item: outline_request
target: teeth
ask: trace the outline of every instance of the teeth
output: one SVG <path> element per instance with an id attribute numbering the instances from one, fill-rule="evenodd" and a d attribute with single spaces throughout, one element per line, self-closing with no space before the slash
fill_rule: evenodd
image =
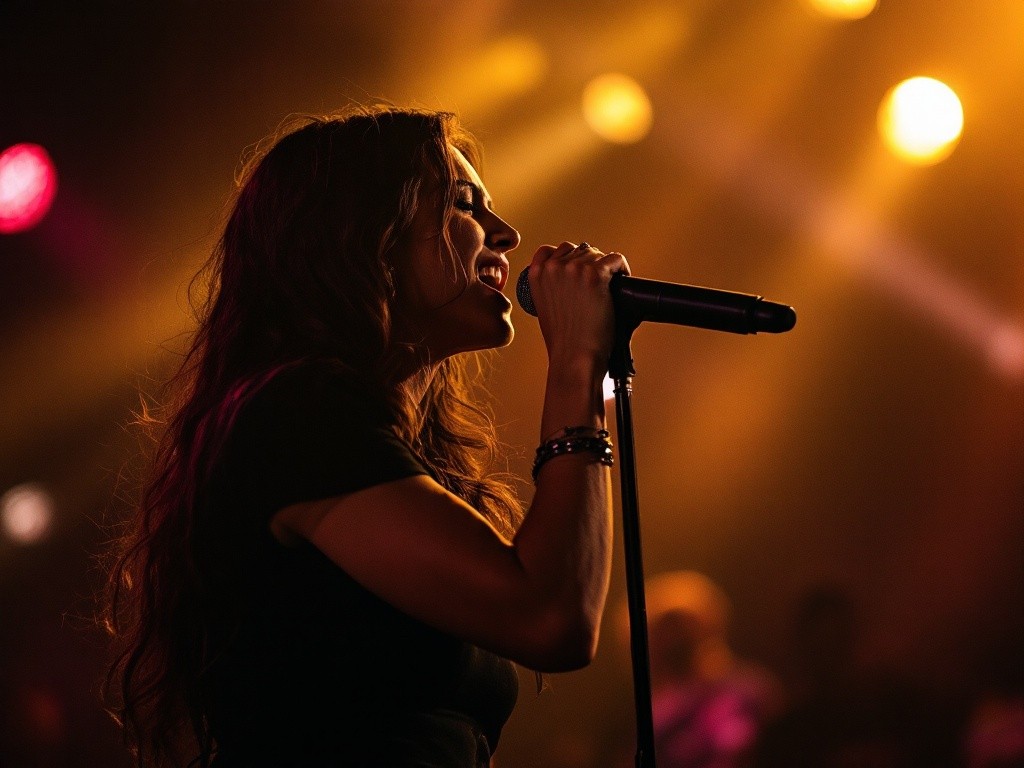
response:
<path id="1" fill-rule="evenodd" d="M 478 271 L 478 275 L 481 280 L 494 283 L 495 285 L 500 284 L 502 273 L 500 268 L 496 266 L 483 266 Z"/>

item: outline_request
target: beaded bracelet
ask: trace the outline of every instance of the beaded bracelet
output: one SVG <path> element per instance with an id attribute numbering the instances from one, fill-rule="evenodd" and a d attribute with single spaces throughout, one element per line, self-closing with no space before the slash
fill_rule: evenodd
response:
<path id="1" fill-rule="evenodd" d="M 542 443 L 537 449 L 532 471 L 533 480 L 536 481 L 540 469 L 547 461 L 556 456 L 567 454 L 586 453 L 594 454 L 599 462 L 607 466 L 612 466 L 614 461 L 609 434 L 606 430 L 600 430 L 588 427 L 565 427 L 559 435 Z"/>

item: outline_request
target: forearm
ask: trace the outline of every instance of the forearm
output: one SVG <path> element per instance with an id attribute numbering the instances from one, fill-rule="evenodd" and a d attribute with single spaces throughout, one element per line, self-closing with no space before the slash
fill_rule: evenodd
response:
<path id="1" fill-rule="evenodd" d="M 511 549 L 519 572 L 514 580 L 524 587 L 532 644 L 547 651 L 554 663 L 565 668 L 587 664 L 593 656 L 608 588 L 611 560 L 612 518 L 610 504 L 610 469 L 587 451 L 550 457 L 539 470 L 533 502 Z M 540 439 L 547 440 L 567 427 L 605 428 L 602 382 L 613 340 L 615 321 L 609 286 L 613 274 L 630 271 L 623 255 L 614 253 L 605 254 L 584 243 L 563 242 L 560 246 L 541 246 L 535 253 L 528 272 L 531 290 L 548 353 L 549 367 Z"/>
<path id="2" fill-rule="evenodd" d="M 553 635 L 565 635 L 568 646 L 576 643 L 590 647 L 588 653 L 592 654 L 608 588 L 612 541 L 612 517 L 610 503 L 610 471 L 590 453 L 557 456 L 545 463 L 538 476 L 533 502 L 514 542 L 516 554 L 532 591 L 538 596 L 538 610 L 550 612 Z M 540 440 L 547 439 L 566 427 L 582 426 L 604 429 L 605 412 L 602 388 L 603 367 L 587 362 L 563 360 L 554 358 L 549 368 Z"/>

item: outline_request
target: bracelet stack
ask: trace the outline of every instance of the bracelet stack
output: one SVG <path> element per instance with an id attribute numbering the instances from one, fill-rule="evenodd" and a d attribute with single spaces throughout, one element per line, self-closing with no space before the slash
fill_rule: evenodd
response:
<path id="1" fill-rule="evenodd" d="M 581 426 L 579 427 L 566 427 L 544 442 L 537 448 L 532 470 L 532 478 L 536 481 L 540 468 L 549 460 L 557 456 L 566 454 L 589 453 L 595 456 L 600 463 L 607 466 L 612 466 L 614 462 L 611 443 L 608 430 Z"/>

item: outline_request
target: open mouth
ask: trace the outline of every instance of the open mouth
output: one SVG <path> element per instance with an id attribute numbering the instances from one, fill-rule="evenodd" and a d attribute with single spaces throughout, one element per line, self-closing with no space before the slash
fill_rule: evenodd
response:
<path id="1" fill-rule="evenodd" d="M 501 291 L 506 281 L 507 273 L 501 266 L 495 265 L 481 266 L 478 270 L 478 279 L 486 285 L 496 290 Z"/>

